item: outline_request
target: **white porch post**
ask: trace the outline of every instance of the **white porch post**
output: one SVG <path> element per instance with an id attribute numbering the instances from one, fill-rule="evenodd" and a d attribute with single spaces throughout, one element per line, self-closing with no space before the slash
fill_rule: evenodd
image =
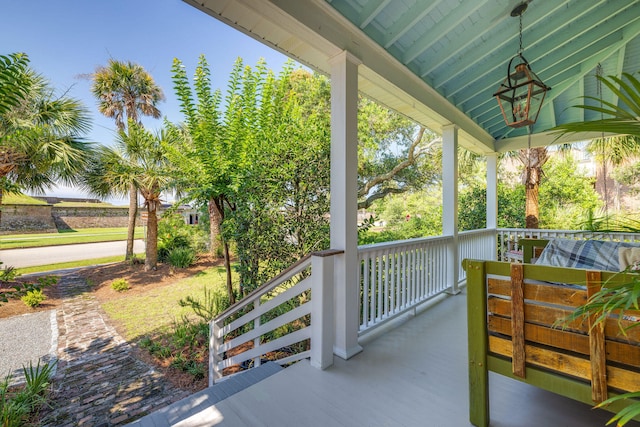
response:
<path id="1" fill-rule="evenodd" d="M 486 156 L 486 186 L 486 229 L 497 229 L 498 205 L 497 185 L 498 181 L 497 173 L 498 157 L 498 153 L 491 153 Z M 485 254 L 485 259 L 496 260 L 497 258 L 497 250 L 495 240 L 494 238 L 490 249 L 490 253 Z"/>
<path id="2" fill-rule="evenodd" d="M 460 292 L 458 288 L 459 272 L 458 235 L 458 126 L 451 124 L 443 127 L 442 131 L 443 141 L 443 156 L 442 160 L 443 182 L 443 203 L 442 220 L 443 236 L 453 236 L 452 242 L 449 244 L 448 251 L 447 279 L 450 281 L 451 289 L 451 293 L 455 294 Z"/>
<path id="3" fill-rule="evenodd" d="M 497 169 L 498 153 L 491 153 L 486 156 L 486 181 L 487 185 L 486 196 L 486 228 L 491 229 L 497 228 L 498 201 L 497 196 Z"/>
<path id="4" fill-rule="evenodd" d="M 330 59 L 331 71 L 331 222 L 330 232 L 331 248 L 345 251 L 335 257 L 334 273 L 335 293 L 335 331 L 334 354 L 344 359 L 348 359 L 362 350 L 358 343 L 359 313 L 359 284 L 357 280 L 358 259 L 357 252 L 357 120 L 358 98 L 358 66 L 361 62 L 346 50 Z"/>

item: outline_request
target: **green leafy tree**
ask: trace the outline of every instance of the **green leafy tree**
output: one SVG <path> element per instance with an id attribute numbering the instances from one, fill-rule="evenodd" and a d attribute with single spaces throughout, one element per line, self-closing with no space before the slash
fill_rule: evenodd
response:
<path id="1" fill-rule="evenodd" d="M 358 208 L 369 208 L 374 202 L 392 194 L 399 194 L 423 187 L 437 178 L 439 159 L 441 155 L 441 139 L 427 129 L 418 125 L 401 115 L 361 96 L 359 101 L 358 124 Z"/>
<path id="2" fill-rule="evenodd" d="M 579 224 L 583 223 L 588 212 L 593 212 L 601 207 L 601 202 L 594 186 L 593 178 L 586 176 L 579 168 L 573 156 L 566 154 L 552 157 L 547 164 L 547 171 L 540 186 L 540 203 L 542 208 L 541 222 L 546 229 L 574 229 L 579 228 Z"/>
<path id="3" fill-rule="evenodd" d="M 92 149 L 92 145 L 82 138 L 90 127 L 90 121 L 86 110 L 79 101 L 65 96 L 56 96 L 54 90 L 46 79 L 28 67 L 28 59 L 25 55 L 15 54 L 0 57 L 0 204 L 1 206 L 3 193 L 27 190 L 42 192 L 60 182 L 71 184 L 76 182 L 79 175 L 85 169 L 86 159 Z"/>
<path id="4" fill-rule="evenodd" d="M 162 192 L 171 188 L 173 184 L 170 172 L 171 168 L 165 155 L 165 146 L 174 145 L 180 136 L 171 130 L 162 130 L 155 136 L 141 126 L 131 121 L 128 128 L 128 132 L 120 131 L 114 147 L 101 146 L 93 160 L 86 175 L 85 186 L 92 192 L 101 196 L 118 195 L 124 195 L 128 193 L 132 182 L 144 198 L 144 205 L 148 214 L 145 250 L 145 271 L 155 269 L 157 264 L 158 219 L 156 215 L 161 204 L 160 197 Z"/>
<path id="5" fill-rule="evenodd" d="M 234 238 L 237 242 L 242 283 L 245 288 L 251 288 L 270 279 L 293 262 L 311 251 L 325 249 L 329 244 L 329 227 L 327 214 L 329 210 L 330 164 L 330 125 L 328 112 L 330 108 L 330 87 L 326 78 L 300 70 L 293 70 L 285 67 L 277 77 L 271 72 L 267 73 L 262 84 L 255 86 L 259 91 L 253 144 L 247 146 L 248 163 L 237 196 L 237 209 L 233 212 Z"/>
<path id="6" fill-rule="evenodd" d="M 512 186 L 507 183 L 499 182 L 497 190 L 498 198 L 498 216 L 497 223 L 498 227 L 513 228 L 521 228 L 525 225 L 524 214 L 521 208 L 525 202 L 524 188 L 521 186 Z M 468 230 L 481 229 L 486 227 L 486 188 L 482 186 L 473 186 L 460 192 L 459 203 L 460 208 L 459 219 L 459 230 Z"/>
<path id="7" fill-rule="evenodd" d="M 192 89 L 185 69 L 181 61 L 174 59 L 172 70 L 175 91 L 180 102 L 181 110 L 185 117 L 184 123 L 180 126 L 183 136 L 181 144 L 168 149 L 168 155 L 177 167 L 174 172 L 186 200 L 206 205 L 209 218 L 210 242 L 211 251 L 215 256 L 222 246 L 227 274 L 227 289 L 231 304 L 235 302 L 232 280 L 231 262 L 229 240 L 221 233 L 228 212 L 235 209 L 235 196 L 241 171 L 244 164 L 244 147 L 246 143 L 244 125 L 249 125 L 249 120 L 243 116 L 250 111 L 244 108 L 241 91 L 244 65 L 240 59 L 236 61 L 230 78 L 225 110 L 221 111 L 222 96 L 219 90 L 213 90 L 211 84 L 211 73 L 205 57 L 201 55 L 195 71 Z"/>
<path id="8" fill-rule="evenodd" d="M 107 117 L 114 119 L 119 132 L 128 132 L 128 123 L 134 123 L 141 126 L 141 116 L 160 117 L 160 111 L 157 107 L 158 103 L 164 99 L 163 92 L 146 70 L 138 64 L 110 59 L 107 65 L 98 67 L 92 75 L 92 94 L 99 100 L 98 108 L 100 112 Z M 125 258 L 129 259 L 133 257 L 133 250 L 137 209 L 137 190 L 131 181 L 129 189 L 129 214 L 127 244 Z"/>

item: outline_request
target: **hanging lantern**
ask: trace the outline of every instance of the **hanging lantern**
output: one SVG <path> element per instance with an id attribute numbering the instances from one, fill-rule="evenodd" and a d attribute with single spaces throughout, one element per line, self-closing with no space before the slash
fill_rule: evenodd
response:
<path id="1" fill-rule="evenodd" d="M 540 110 L 547 91 L 551 89 L 542 82 L 533 71 L 527 61 L 522 54 L 522 13 L 526 10 L 527 4 L 523 3 L 515 8 L 511 13 L 511 16 L 520 16 L 520 52 L 510 60 L 507 70 L 507 76 L 494 95 L 498 102 L 507 125 L 515 128 L 532 125 L 536 122 Z M 515 61 L 516 65 L 512 68 Z"/>

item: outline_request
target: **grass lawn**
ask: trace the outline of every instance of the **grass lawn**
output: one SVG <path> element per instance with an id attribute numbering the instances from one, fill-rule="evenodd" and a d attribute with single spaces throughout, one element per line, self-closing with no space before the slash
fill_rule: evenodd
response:
<path id="1" fill-rule="evenodd" d="M 112 241 L 126 240 L 127 232 L 126 226 L 122 228 L 95 228 L 72 230 L 56 233 L 32 234 L 0 235 L 0 249 L 7 249 L 50 246 L 83 243 L 88 243 Z M 136 238 L 143 238 L 143 227 L 136 227 Z"/>
<path id="2" fill-rule="evenodd" d="M 103 308 L 109 316 L 123 327 L 125 340 L 134 341 L 142 337 L 159 333 L 169 332 L 175 320 L 180 320 L 183 315 L 193 315 L 191 309 L 180 307 L 179 300 L 191 296 L 196 299 L 203 300 L 205 287 L 214 292 L 226 293 L 225 270 L 223 266 L 206 269 L 192 277 L 178 281 L 173 284 L 157 288 L 143 294 L 128 296 L 126 291 L 122 293 L 122 297 L 102 304 Z"/>

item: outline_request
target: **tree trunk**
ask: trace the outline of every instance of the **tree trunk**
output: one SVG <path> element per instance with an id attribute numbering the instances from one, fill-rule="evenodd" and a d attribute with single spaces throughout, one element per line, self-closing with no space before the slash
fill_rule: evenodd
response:
<path id="1" fill-rule="evenodd" d="M 526 207 L 525 211 L 526 219 L 526 229 L 539 229 L 539 202 L 538 198 L 539 194 L 539 188 L 538 184 L 532 184 L 528 183 L 526 186 Z"/>
<path id="2" fill-rule="evenodd" d="M 130 260 L 133 258 L 134 254 L 133 250 L 134 246 L 135 230 L 138 206 L 137 203 L 137 189 L 133 183 L 130 186 L 129 195 L 130 199 L 129 204 L 129 210 L 127 238 L 126 252 L 125 256 L 125 260 Z"/>
<path id="3" fill-rule="evenodd" d="M 220 208 L 214 197 L 211 197 L 208 203 L 209 222 L 210 232 L 210 252 L 214 257 L 218 257 L 221 247 L 220 232 L 223 219 L 223 214 L 221 211 L 221 205 Z"/>
<path id="4" fill-rule="evenodd" d="M 546 147 L 538 147 L 534 148 L 520 150 L 519 157 L 524 166 L 522 180 L 525 187 L 525 194 L 526 198 L 525 205 L 525 214 L 526 228 L 539 229 L 539 187 L 543 174 L 543 167 L 548 159 L 548 153 Z"/>
<path id="5" fill-rule="evenodd" d="M 145 255 L 144 271 L 148 271 L 155 270 L 157 266 L 157 238 L 158 232 L 157 209 L 158 202 L 154 201 L 147 201 L 147 211 L 148 215 L 146 232 Z"/>
<path id="6" fill-rule="evenodd" d="M 226 281 L 230 304 L 233 305 L 235 302 L 235 296 L 233 291 L 231 269 L 230 261 L 229 246 L 227 242 L 223 239 L 224 254 L 225 266 L 227 274 L 227 279 Z"/>
<path id="7" fill-rule="evenodd" d="M 2 206 L 3 194 L 3 190 L 4 189 L 0 188 L 0 229 L 2 226 Z"/>

